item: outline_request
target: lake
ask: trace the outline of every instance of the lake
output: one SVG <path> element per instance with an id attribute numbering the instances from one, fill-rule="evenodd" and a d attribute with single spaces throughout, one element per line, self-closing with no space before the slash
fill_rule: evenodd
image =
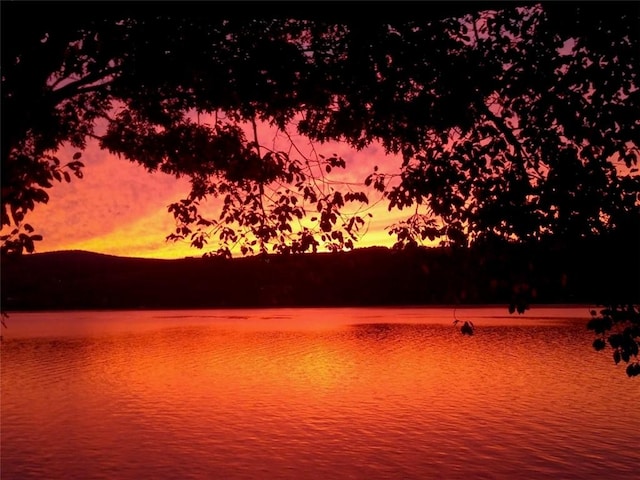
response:
<path id="1" fill-rule="evenodd" d="M 1 479 L 28 479 L 490 479 L 523 478 L 638 479 L 640 427 L 640 378 L 628 379 L 623 365 L 615 366 L 610 351 L 597 352 L 592 349 L 593 333 L 587 330 L 588 307 L 556 308 L 536 307 L 522 315 L 509 315 L 506 308 L 353 308 L 23 313 L 11 314 L 1 347 Z M 452 324 L 454 317 L 475 323 L 476 335 L 464 337 Z"/>

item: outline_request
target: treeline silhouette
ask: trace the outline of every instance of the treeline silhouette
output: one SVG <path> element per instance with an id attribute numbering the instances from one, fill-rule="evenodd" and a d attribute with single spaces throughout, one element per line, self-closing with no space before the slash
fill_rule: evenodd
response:
<path id="1" fill-rule="evenodd" d="M 532 304 L 598 304 L 640 301 L 640 253 L 638 247 L 620 246 L 621 239 L 607 240 L 599 238 L 568 246 L 541 245 L 531 248 L 516 245 L 478 246 L 472 249 L 430 248 L 389 249 L 382 247 L 356 249 L 350 252 L 260 256 L 230 259 L 216 258 L 192 258 L 165 260 L 118 257 L 79 251 L 54 252 L 2 259 L 2 308 L 6 311 L 79 309 L 140 309 L 295 306 L 346 306 L 496 304 L 510 304 L 516 296 Z M 622 243 L 634 242 L 632 237 Z"/>

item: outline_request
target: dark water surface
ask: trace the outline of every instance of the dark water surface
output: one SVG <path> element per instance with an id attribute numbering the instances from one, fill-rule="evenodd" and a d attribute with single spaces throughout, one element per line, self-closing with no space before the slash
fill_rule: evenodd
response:
<path id="1" fill-rule="evenodd" d="M 610 353 L 592 350 L 593 334 L 586 330 L 587 308 L 535 308 L 522 316 L 511 316 L 502 308 L 457 309 L 456 317 L 476 323 L 476 336 L 464 337 L 452 326 L 453 310 L 432 308 L 372 309 L 299 309 L 93 312 L 12 314 L 1 347 L 1 479 L 26 479 L 438 479 L 478 478 L 621 479 L 639 478 L 640 452 L 640 379 L 628 379 L 622 366 L 614 366 Z"/>

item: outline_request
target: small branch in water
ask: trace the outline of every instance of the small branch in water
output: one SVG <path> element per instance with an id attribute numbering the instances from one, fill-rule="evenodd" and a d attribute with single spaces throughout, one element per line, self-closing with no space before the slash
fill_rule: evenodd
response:
<path id="1" fill-rule="evenodd" d="M 0 310 L 0 322 L 3 328 L 8 328 L 7 324 L 5 323 L 5 319 L 10 317 L 9 316 L 8 313 L 7 314 L 4 310 Z M 4 335 L 0 334 L 0 341 L 3 341 L 3 336 Z"/>
<path id="2" fill-rule="evenodd" d="M 466 321 L 465 320 L 460 329 L 460 332 L 464 335 L 468 335 L 470 336 L 474 334 L 475 328 L 472 322 L 470 321 Z M 453 324 L 456 325 L 461 322 L 463 322 L 463 321 L 457 318 L 456 313 L 456 309 L 454 309 L 453 316 L 454 316 L 454 320 Z"/>

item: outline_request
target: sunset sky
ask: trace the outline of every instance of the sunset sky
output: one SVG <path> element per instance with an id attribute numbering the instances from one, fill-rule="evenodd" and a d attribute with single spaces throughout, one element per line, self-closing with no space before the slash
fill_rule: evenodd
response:
<path id="1" fill-rule="evenodd" d="M 164 239 L 176 229 L 173 217 L 167 210 L 168 205 L 185 197 L 189 191 L 188 178 L 179 178 L 159 172 L 150 173 L 141 166 L 99 149 L 97 141 L 90 141 L 81 159 L 85 165 L 83 179 L 72 178 L 71 183 L 57 183 L 48 191 L 50 198 L 48 204 L 39 204 L 25 219 L 45 238 L 36 244 L 36 252 L 63 250 L 82 250 L 122 256 L 153 258 L 182 258 L 186 256 L 200 256 L 206 251 L 191 247 L 188 241 L 169 242 Z M 345 180 L 362 183 L 376 164 L 385 172 L 398 171 L 399 157 L 387 156 L 382 147 L 375 145 L 359 152 L 344 144 L 333 143 L 314 146 L 315 150 L 326 155 L 339 154 L 347 163 L 347 168 L 342 175 Z M 379 202 L 365 211 L 372 214 L 368 229 L 355 248 L 376 245 L 391 246 L 395 241 L 385 228 L 410 214 L 406 211 L 388 211 L 386 202 Z M 75 150 L 67 149 L 58 153 L 62 161 L 72 156 Z M 311 147 L 307 139 L 299 139 L 296 144 L 303 149 Z M 379 193 L 371 191 L 369 195 L 370 204 L 381 198 Z M 261 134 L 265 137 L 271 133 L 265 128 Z M 217 246 L 210 244 L 210 250 L 216 250 Z"/>

